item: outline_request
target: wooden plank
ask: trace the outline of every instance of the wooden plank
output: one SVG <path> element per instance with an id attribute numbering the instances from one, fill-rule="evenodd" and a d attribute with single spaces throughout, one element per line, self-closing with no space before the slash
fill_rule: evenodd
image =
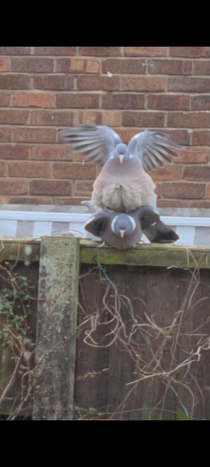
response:
<path id="1" fill-rule="evenodd" d="M 16 240 L 0 239 L 0 260 L 15 261 L 25 261 L 27 266 L 31 262 L 38 262 L 40 253 L 40 241 L 36 241 L 30 240 L 25 239 L 21 241 L 20 239 Z"/>
<path id="2" fill-rule="evenodd" d="M 183 375 L 185 375 L 184 381 L 185 385 L 177 384 L 177 390 L 182 400 L 185 400 L 185 405 L 189 413 L 189 417 L 198 420 L 210 418 L 210 391 L 210 369 L 209 365 L 210 351 L 209 345 L 210 341 L 210 290 L 209 286 L 210 278 L 210 274 L 208 270 L 203 270 L 198 274 L 194 274 L 188 284 L 187 291 L 185 285 L 180 283 L 180 295 L 184 304 L 184 309 L 182 321 L 182 334 L 179 339 L 179 361 L 183 361 L 187 355 L 194 354 L 191 358 L 192 362 L 188 367 L 181 368 L 177 375 L 177 379 L 180 384 L 183 380 Z M 177 414 L 179 419 L 184 417 L 182 412 Z"/>
<path id="3" fill-rule="evenodd" d="M 189 268 L 210 269 L 210 248 L 194 246 L 183 246 L 172 244 L 140 244 L 133 248 L 122 251 L 105 246 L 101 247 L 99 243 L 86 240 L 80 240 L 80 263 L 96 264 L 96 257 L 98 258 L 101 264 L 110 264 L 114 265 L 122 264 L 140 266 L 172 267 Z"/>
<path id="4" fill-rule="evenodd" d="M 140 244 L 133 248 L 123 251 L 117 250 L 106 246 L 100 247 L 100 243 L 89 240 L 80 240 L 80 262 L 88 264 L 96 264 L 95 257 L 97 257 L 102 264 L 124 264 L 138 266 L 153 266 L 191 268 L 210 269 L 210 249 L 205 246 L 186 246 L 171 244 Z M 16 261 L 17 260 L 26 262 L 31 261 L 39 261 L 40 249 L 40 240 L 15 239 L 4 239 L 0 244 L 0 260 Z"/>
<path id="5" fill-rule="evenodd" d="M 81 270 L 78 321 L 77 359 L 75 383 L 75 419 L 102 419 L 106 418 L 123 419 L 209 419 L 210 381 L 209 360 L 210 348 L 210 323 L 209 312 L 210 290 L 209 283 L 210 271 L 202 270 L 196 279 L 192 281 L 192 272 L 188 270 L 145 267 L 107 265 L 105 269 L 108 279 L 104 277 L 103 271 L 99 271 L 91 265 L 81 264 Z M 132 304 L 133 317 L 123 304 L 119 308 L 119 303 L 114 297 L 115 292 L 110 285 L 109 278 L 115 286 L 126 305 Z M 118 317 L 120 313 L 124 327 L 114 329 L 117 321 L 111 322 L 112 315 Z M 199 347 L 200 336 L 203 334 L 202 341 L 206 339 L 206 344 L 201 346 L 201 359 L 193 355 Z M 135 334 L 132 327 L 137 325 Z M 189 358 L 189 366 L 184 364 Z"/>
<path id="6" fill-rule="evenodd" d="M 35 389 L 33 409 L 33 419 L 57 420 L 72 419 L 72 410 L 74 387 L 75 345 L 78 281 L 79 259 L 79 239 L 72 237 L 58 238 L 60 237 L 46 237 L 41 240 L 38 312 L 37 321 L 36 358 L 35 385 Z"/>

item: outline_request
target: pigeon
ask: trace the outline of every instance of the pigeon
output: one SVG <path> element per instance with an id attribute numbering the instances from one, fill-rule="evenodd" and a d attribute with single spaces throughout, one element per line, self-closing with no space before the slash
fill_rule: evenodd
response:
<path id="1" fill-rule="evenodd" d="M 116 211 L 106 210 L 108 211 L 96 211 L 94 215 L 90 218 L 84 226 L 85 230 L 96 236 L 101 238 L 106 244 L 116 249 L 121 250 L 129 249 L 139 243 L 144 233 L 151 243 L 173 243 L 179 239 L 178 235 L 161 221 L 158 214 L 149 206 L 143 206 L 128 213 L 120 213 Z"/>
<path id="2" fill-rule="evenodd" d="M 123 144 L 120 137 L 111 129 L 106 126 L 99 126 L 91 124 L 84 124 L 79 126 L 70 128 L 62 131 L 62 137 L 65 142 L 71 145 L 73 149 L 80 153 L 84 153 L 90 161 L 103 167 L 93 186 L 93 191 L 91 200 L 92 204 L 100 209 L 108 208 L 115 211 L 124 212 L 129 212 L 134 210 L 141 206 L 148 205 L 155 209 L 157 196 L 154 192 L 155 186 L 151 178 L 146 172 L 170 162 L 174 157 L 178 157 L 172 149 L 179 150 L 184 148 L 179 145 L 171 141 L 167 135 L 158 131 L 144 131 L 134 136 L 130 141 L 128 145 Z"/>

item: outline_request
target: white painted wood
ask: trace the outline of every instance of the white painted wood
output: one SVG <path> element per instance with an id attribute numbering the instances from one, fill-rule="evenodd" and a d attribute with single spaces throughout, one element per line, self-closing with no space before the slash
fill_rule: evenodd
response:
<path id="1" fill-rule="evenodd" d="M 75 222 L 71 222 L 70 225 L 69 230 L 74 236 L 82 238 L 86 238 L 86 233 L 87 233 L 85 229 L 84 228 L 84 224 L 82 221 L 81 223 Z"/>
<path id="2" fill-rule="evenodd" d="M 60 213 L 50 212 L 16 211 L 0 211 L 0 220 L 28 220 L 46 222 L 54 222 L 52 221 L 61 222 L 82 222 L 82 223 L 86 222 L 89 217 L 91 217 L 91 212 L 90 214 L 76 213 Z"/>
<path id="3" fill-rule="evenodd" d="M 11 237 L 16 237 L 17 225 L 17 220 L 6 220 L 2 222 L 0 222 L 0 237 L 8 236 Z"/>
<path id="4" fill-rule="evenodd" d="M 85 223 L 92 215 L 92 213 L 67 213 L 45 212 L 23 211 L 0 211 L 0 220 L 27 220 L 45 222 L 54 222 L 52 221 L 61 222 L 66 222 Z M 200 217 L 183 217 L 165 216 L 161 216 L 161 220 L 168 225 L 175 226 L 191 226 L 210 227 L 210 218 Z"/>
<path id="5" fill-rule="evenodd" d="M 52 228 L 52 222 L 40 222 L 36 221 L 34 224 L 33 235 L 34 238 L 38 238 L 42 236 L 49 235 L 51 236 Z"/>
<path id="6" fill-rule="evenodd" d="M 179 226 L 176 228 L 176 232 L 178 236 L 179 234 L 179 239 L 176 243 L 176 244 L 189 245 L 194 245 L 194 239 L 195 231 L 195 227 L 190 226 L 190 227 L 183 226 Z"/>
<path id="7" fill-rule="evenodd" d="M 192 217 L 181 217 L 165 216 L 161 216 L 161 219 L 165 224 L 173 226 L 185 226 L 190 227 L 190 226 L 194 227 L 198 226 L 203 227 L 209 227 L 210 225 L 210 218 Z"/>

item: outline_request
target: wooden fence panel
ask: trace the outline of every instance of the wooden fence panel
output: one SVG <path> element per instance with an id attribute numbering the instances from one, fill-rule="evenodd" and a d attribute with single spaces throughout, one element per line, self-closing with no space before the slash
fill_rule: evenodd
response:
<path id="1" fill-rule="evenodd" d="M 37 305 L 38 291 L 38 280 L 39 266 L 38 262 L 27 262 L 25 265 L 23 261 L 10 261 L 7 266 L 1 262 L 0 269 L 0 298 L 3 299 L 4 295 L 4 288 L 6 294 L 10 294 L 7 300 L 7 314 L 1 305 L 0 316 L 0 332 L 4 334 L 8 333 L 5 345 L 5 340 L 1 333 L 0 346 L 0 414 L 9 417 L 16 417 L 17 412 L 22 414 L 22 416 L 31 416 L 32 404 L 32 393 L 31 388 L 28 392 L 29 384 L 29 380 L 28 369 L 34 369 L 34 348 L 36 340 Z M 21 285 L 21 293 L 17 295 L 23 300 L 21 305 L 18 297 L 14 302 L 14 291 L 8 278 L 7 269 L 13 280 L 17 274 L 17 285 Z M 20 325 L 22 330 L 19 331 L 18 321 L 13 322 L 13 317 L 12 312 L 17 316 L 24 317 L 24 310 L 25 308 L 26 317 L 25 321 Z M 18 370 L 15 372 L 16 361 L 15 357 L 19 357 L 23 353 Z M 24 277 L 26 278 L 26 286 L 22 288 Z M 26 298 L 27 294 L 31 295 L 29 301 Z M 11 309 L 8 307 L 11 302 Z M 23 346 L 23 351 L 20 347 Z M 25 297 L 23 292 L 25 290 Z"/>
<path id="2" fill-rule="evenodd" d="M 33 283 L 32 298 L 28 316 L 28 326 L 26 338 L 31 344 L 30 350 L 25 344 L 22 363 L 25 353 L 31 355 L 30 370 L 24 380 L 25 387 L 30 386 L 29 397 L 23 398 L 23 373 L 16 374 L 0 408 L 0 415 L 7 414 L 9 419 L 17 417 L 16 405 L 22 410 L 17 413 L 29 415 L 34 419 L 202 419 L 210 419 L 210 306 L 210 249 L 197 247 L 184 248 L 176 245 L 140 245 L 134 249 L 122 252 L 103 247 L 99 249 L 96 244 L 70 237 L 45 237 L 39 242 L 5 242 L 1 250 L 0 261 L 7 261 L 10 267 Z M 11 373 L 17 361 L 11 359 L 12 353 L 0 345 L 0 402 Z M 1 293 L 5 282 L 3 274 L 0 278 Z M 3 323 L 0 305 L 0 332 Z"/>
<path id="3" fill-rule="evenodd" d="M 210 356 L 208 348 L 208 336 L 210 336 L 209 309 L 210 291 L 210 270 L 200 270 L 200 277 L 194 276 L 190 270 L 124 266 L 106 266 L 106 274 L 115 285 L 124 302 L 132 304 L 133 318 L 122 304 L 120 313 L 124 329 L 119 327 L 114 331 L 113 324 L 101 324 L 110 319 L 114 310 L 114 293 L 111 287 L 106 296 L 108 283 L 103 274 L 91 269 L 93 265 L 82 265 L 80 283 L 76 375 L 75 376 L 75 418 L 87 418 L 154 419 L 209 418 L 208 402 L 209 398 L 210 376 L 207 363 Z M 102 345 L 108 345 L 108 339 L 115 338 L 114 342 L 109 346 L 103 348 Z M 201 358 L 197 354 L 199 339 L 201 346 Z M 132 326 L 136 325 L 136 332 L 132 336 Z M 106 303 L 107 310 L 103 311 Z M 110 314 L 108 308 L 113 309 Z M 105 337 L 108 332 L 113 333 Z"/>

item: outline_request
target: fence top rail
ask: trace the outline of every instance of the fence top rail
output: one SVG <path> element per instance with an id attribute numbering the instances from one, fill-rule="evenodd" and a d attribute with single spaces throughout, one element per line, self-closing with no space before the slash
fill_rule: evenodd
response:
<path id="1" fill-rule="evenodd" d="M 87 263 L 96 264 L 96 256 L 101 264 L 120 265 L 148 266 L 165 267 L 169 268 L 172 267 L 189 268 L 210 269 L 210 244 L 209 248 L 205 246 L 186 246 L 171 244 L 140 244 L 130 249 L 122 251 L 104 246 L 99 248 L 98 242 L 94 242 L 86 240 L 80 240 L 80 263 Z"/>
<path id="2" fill-rule="evenodd" d="M 97 264 L 97 258 L 101 264 L 110 265 L 122 265 L 143 266 L 187 268 L 210 269 L 210 247 L 202 246 L 185 246 L 173 244 L 140 244 L 130 249 L 122 251 L 105 246 L 101 247 L 99 242 L 94 242 L 91 240 L 84 240 L 80 239 L 80 263 Z M 0 239 L 0 260 L 17 261 L 34 261 L 38 262 L 40 257 L 40 244 L 43 238 L 35 239 L 6 239 Z M 79 240 L 75 238 L 75 243 Z M 65 237 L 62 238 L 65 242 Z"/>

